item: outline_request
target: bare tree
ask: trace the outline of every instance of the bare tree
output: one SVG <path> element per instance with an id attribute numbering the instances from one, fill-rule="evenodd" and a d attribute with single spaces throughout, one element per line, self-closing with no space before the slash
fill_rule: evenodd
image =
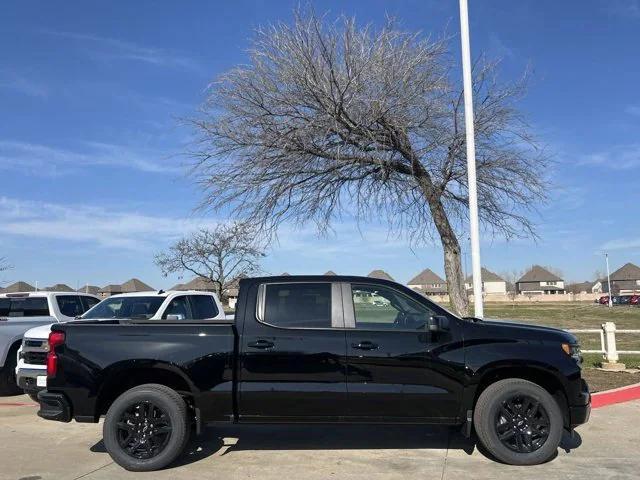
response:
<path id="1" fill-rule="evenodd" d="M 3 272 L 9 270 L 13 268 L 12 265 L 9 264 L 6 258 L 7 257 L 0 257 L 0 272 Z M 0 284 L 4 283 L 3 282 L 0 278 Z"/>
<path id="2" fill-rule="evenodd" d="M 331 223 L 346 214 L 363 221 L 384 219 L 393 233 L 408 237 L 416 246 L 438 235 L 444 252 L 444 266 L 452 303 L 457 313 L 466 314 L 468 305 L 461 265 L 458 234 L 466 230 L 468 209 L 464 117 L 460 75 L 453 68 L 445 40 L 435 40 L 397 30 L 391 21 L 379 31 L 370 26 L 358 27 L 353 19 L 344 18 L 331 24 L 315 15 L 297 12 L 293 25 L 279 24 L 259 31 L 250 51 L 250 64 L 236 67 L 212 84 L 200 116 L 192 120 L 201 139 L 192 153 L 197 157 L 194 171 L 206 193 L 205 207 L 225 207 L 259 225 L 263 231 L 274 233 L 283 222 L 298 224 L 314 221 L 321 233 L 331 228 Z M 479 207 L 482 224 L 488 233 L 508 237 L 533 235 L 533 228 L 525 213 L 545 197 L 545 159 L 514 103 L 524 92 L 523 82 L 501 86 L 495 79 L 496 63 L 477 62 L 474 73 L 475 119 Z"/>
<path id="3" fill-rule="evenodd" d="M 209 279 L 213 284 L 218 294 L 223 297 L 224 289 L 229 282 L 240 276 L 252 274 L 260 269 L 259 263 L 264 254 L 261 244 L 257 239 L 255 229 L 251 228 L 248 224 L 235 222 L 230 224 L 221 224 L 212 229 L 202 229 L 170 246 L 168 251 L 156 254 L 154 260 L 165 276 L 173 273 L 184 272 L 190 272 L 198 276 Z"/>

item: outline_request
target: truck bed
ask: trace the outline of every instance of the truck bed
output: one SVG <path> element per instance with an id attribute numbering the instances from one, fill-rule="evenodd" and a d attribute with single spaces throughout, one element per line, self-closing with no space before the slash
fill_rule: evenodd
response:
<path id="1" fill-rule="evenodd" d="M 59 374 L 48 380 L 47 389 L 52 392 L 62 388 L 74 407 L 72 415 L 78 421 L 97 421 L 97 415 L 106 413 L 106 406 L 140 376 L 171 382 L 177 390 L 188 392 L 194 400 L 194 406 L 202 417 L 208 420 L 228 420 L 233 417 L 233 398 L 234 354 L 237 343 L 236 331 L 232 321 L 160 321 L 115 319 L 84 321 L 55 325 L 52 330 L 65 332 L 66 341 L 59 353 Z"/>

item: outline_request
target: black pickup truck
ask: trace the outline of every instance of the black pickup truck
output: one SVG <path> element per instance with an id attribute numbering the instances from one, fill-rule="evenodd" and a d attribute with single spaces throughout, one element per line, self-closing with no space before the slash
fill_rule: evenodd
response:
<path id="1" fill-rule="evenodd" d="M 47 362 L 47 389 L 39 394 L 41 418 L 61 421 L 96 422 L 105 415 L 103 434 L 105 446 L 115 461 L 127 469 L 137 471 L 156 470 L 169 464 L 182 452 L 192 430 L 199 432 L 203 423 L 220 422 L 259 423 L 386 423 L 459 425 L 467 436 L 475 432 L 479 440 L 499 461 L 522 465 L 544 463 L 556 453 L 563 431 L 588 421 L 591 397 L 581 374 L 581 357 L 576 338 L 567 332 L 535 326 L 459 318 L 409 288 L 386 280 L 349 276 L 284 276 L 242 279 L 234 321 L 96 320 L 53 325 Z"/>

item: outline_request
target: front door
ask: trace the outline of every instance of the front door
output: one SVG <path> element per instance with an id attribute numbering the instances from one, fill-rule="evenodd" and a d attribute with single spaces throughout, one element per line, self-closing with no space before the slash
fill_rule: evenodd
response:
<path id="1" fill-rule="evenodd" d="M 353 306 L 352 328 L 347 330 L 347 362 L 348 416 L 355 421 L 403 421 L 446 422 L 454 420 L 459 414 L 462 389 L 461 378 L 464 368 L 461 342 L 456 344 L 452 341 L 460 335 L 456 332 L 457 323 L 452 320 L 450 332 L 429 333 L 427 322 L 431 316 L 446 313 L 426 300 L 421 301 L 395 288 L 377 284 L 353 284 L 351 289 Z M 351 317 L 345 312 L 345 318 Z"/>
<path id="2" fill-rule="evenodd" d="M 345 360 L 346 356 L 345 331 L 342 316 L 342 300 L 340 284 L 328 282 L 291 282 L 287 283 L 264 283 L 249 292 L 240 348 L 241 352 L 239 379 L 239 421 L 290 422 L 336 421 L 344 415 L 346 406 L 346 391 Z"/>

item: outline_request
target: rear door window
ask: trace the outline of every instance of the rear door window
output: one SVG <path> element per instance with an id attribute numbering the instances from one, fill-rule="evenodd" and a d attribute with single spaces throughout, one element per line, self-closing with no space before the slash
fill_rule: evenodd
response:
<path id="1" fill-rule="evenodd" d="M 215 302 L 212 296 L 206 295 L 192 295 L 188 298 L 190 298 L 193 314 L 193 319 L 206 319 L 215 318 L 218 314 L 218 310 Z"/>
<path id="2" fill-rule="evenodd" d="M 193 319 L 190 306 L 187 297 L 188 296 L 182 296 L 174 297 L 170 302 L 165 311 L 162 318 L 166 320 L 168 315 L 172 315 L 177 316 L 179 320 L 189 320 Z"/>
<path id="3" fill-rule="evenodd" d="M 80 296 L 81 301 L 82 301 L 84 312 L 88 311 L 91 308 L 100 302 L 100 300 L 96 298 L 88 296 Z"/>
<path id="4" fill-rule="evenodd" d="M 9 317 L 25 317 L 48 316 L 50 315 L 47 299 L 46 297 L 17 297 L 13 298 L 4 298 L 0 299 L 0 316 Z"/>
<path id="5" fill-rule="evenodd" d="M 75 317 L 84 313 L 84 308 L 81 301 L 79 296 L 75 295 L 60 295 L 55 297 L 56 298 L 59 309 L 62 314 L 68 317 Z"/>
<path id="6" fill-rule="evenodd" d="M 266 284 L 264 302 L 264 322 L 271 325 L 288 328 L 331 328 L 331 283 L 290 283 L 288 284 Z"/>

